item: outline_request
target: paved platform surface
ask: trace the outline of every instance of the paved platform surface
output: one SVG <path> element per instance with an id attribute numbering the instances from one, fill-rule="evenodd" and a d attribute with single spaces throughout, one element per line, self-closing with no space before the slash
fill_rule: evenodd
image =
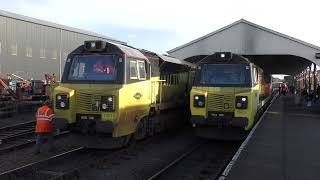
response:
<path id="1" fill-rule="evenodd" d="M 287 95 L 278 98 L 269 109 L 250 140 L 242 152 L 226 179 L 231 180 L 316 180 L 320 179 L 320 106 L 316 105 L 312 107 L 306 107 L 306 105 L 296 105 L 294 95 Z"/>

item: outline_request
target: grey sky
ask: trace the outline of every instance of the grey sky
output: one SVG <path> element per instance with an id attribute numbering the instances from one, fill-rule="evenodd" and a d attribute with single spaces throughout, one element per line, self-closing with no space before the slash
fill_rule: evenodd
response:
<path id="1" fill-rule="evenodd" d="M 242 18 L 283 33 L 316 45 L 320 45 L 320 38 L 319 34 L 320 30 L 319 19 L 319 3 L 316 1 L 290 1 L 270 0 L 266 1 L 250 0 L 235 1 L 229 0 L 207 0 L 189 1 L 159 0 L 155 1 L 151 0 L 119 0 L 115 1 L 103 0 L 37 0 L 1 0 L 0 9 L 62 24 L 79 28 L 93 31 L 125 41 L 134 46 L 159 52 L 161 53 L 206 34 Z"/>

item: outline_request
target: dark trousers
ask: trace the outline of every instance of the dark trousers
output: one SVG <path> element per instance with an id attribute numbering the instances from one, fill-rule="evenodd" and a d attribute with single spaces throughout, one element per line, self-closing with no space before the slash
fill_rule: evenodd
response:
<path id="1" fill-rule="evenodd" d="M 42 144 L 44 143 L 44 138 L 46 138 L 50 149 L 54 148 L 53 147 L 53 143 L 54 139 L 53 133 L 37 133 L 36 138 L 36 147 L 35 151 L 38 152 L 40 152 Z"/>

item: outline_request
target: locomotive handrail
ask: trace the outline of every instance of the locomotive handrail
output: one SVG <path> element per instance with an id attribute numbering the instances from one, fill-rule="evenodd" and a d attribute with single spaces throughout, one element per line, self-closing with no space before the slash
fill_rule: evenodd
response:
<path id="1" fill-rule="evenodd" d="M 152 90 L 153 94 L 151 96 L 151 104 L 157 105 L 155 104 L 157 104 L 156 93 L 156 87 L 155 83 L 156 84 L 158 81 L 159 85 L 159 105 L 161 104 L 162 100 L 161 101 L 162 97 L 162 82 L 166 82 L 166 80 L 151 80 L 151 84 L 154 84 L 154 85 L 153 85 L 152 85 L 153 89 L 153 92 Z"/>

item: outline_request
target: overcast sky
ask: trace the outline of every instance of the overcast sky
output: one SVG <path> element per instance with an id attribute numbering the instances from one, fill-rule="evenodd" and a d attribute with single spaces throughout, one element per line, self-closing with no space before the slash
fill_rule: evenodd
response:
<path id="1" fill-rule="evenodd" d="M 183 44 L 218 29 L 242 18 L 255 23 L 316 45 L 320 46 L 320 20 L 319 1 L 269 0 L 262 1 L 254 0 L 194 0 L 190 1 L 184 0 L 179 1 L 167 0 L 90 0 L 0 0 L 0 9 L 32 17 L 99 33 L 127 42 L 131 45 L 161 53 Z"/>

